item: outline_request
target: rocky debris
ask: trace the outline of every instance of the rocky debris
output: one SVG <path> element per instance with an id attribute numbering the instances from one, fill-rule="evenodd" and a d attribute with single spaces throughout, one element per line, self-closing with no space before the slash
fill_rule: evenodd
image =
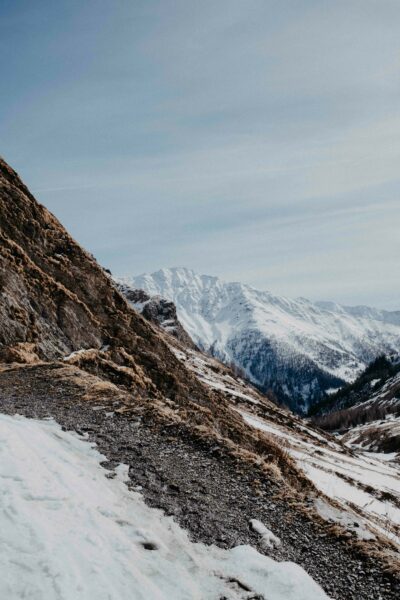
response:
<path id="1" fill-rule="evenodd" d="M 31 364 L 36 363 L 41 361 L 37 353 L 37 349 L 35 344 L 26 342 L 21 342 L 11 346 L 6 346 L 0 347 L 0 362 L 11 363 Z"/>
<path id="2" fill-rule="evenodd" d="M 258 475 L 253 468 L 225 453 L 209 442 L 182 435 L 173 427 L 158 427 L 138 414 L 119 412 L 124 399 L 105 394 L 95 402 L 83 401 L 77 394 L 78 386 L 71 375 L 51 386 L 49 377 L 37 378 L 37 366 L 21 370 L 17 380 L 13 369 L 7 369 L 0 374 L 0 411 L 9 414 L 16 413 L 35 418 L 53 417 L 64 428 L 75 432 L 98 445 L 99 450 L 106 456 L 105 476 L 112 476 L 112 469 L 122 462 L 129 465 L 130 487 L 142 494 L 149 505 L 161 509 L 189 531 L 193 540 L 228 548 L 241 544 L 249 544 L 278 560 L 290 560 L 299 563 L 335 600 L 396 600 L 400 594 L 399 580 L 383 572 L 376 560 L 365 556 L 310 518 L 306 512 L 297 512 L 295 503 L 288 502 L 275 481 Z M 263 544 L 259 534 L 250 527 L 250 521 L 255 519 L 266 524 L 281 541 L 280 545 L 267 550 Z M 94 383 L 94 376 L 88 375 L 90 385 Z"/>

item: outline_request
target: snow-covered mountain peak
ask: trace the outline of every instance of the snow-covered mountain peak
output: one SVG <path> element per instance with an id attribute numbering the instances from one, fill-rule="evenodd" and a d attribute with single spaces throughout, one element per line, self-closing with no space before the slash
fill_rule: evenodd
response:
<path id="1" fill-rule="evenodd" d="M 351 381 L 376 355 L 395 353 L 400 346 L 400 312 L 390 312 L 362 306 L 348 307 L 331 302 L 312 302 L 304 298 L 291 299 L 236 282 L 225 282 L 214 276 L 200 275 L 187 268 L 173 268 L 123 279 L 124 284 L 145 290 L 149 295 L 158 295 L 175 302 L 179 319 L 195 343 L 226 362 L 232 362 L 243 368 L 250 380 L 264 390 L 272 389 L 283 399 L 299 410 L 305 410 L 309 404 L 319 400 L 327 389 L 338 387 L 345 381 Z"/>

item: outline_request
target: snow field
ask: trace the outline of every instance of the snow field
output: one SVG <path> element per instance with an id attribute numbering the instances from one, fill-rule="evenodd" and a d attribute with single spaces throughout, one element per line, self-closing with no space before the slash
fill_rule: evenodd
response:
<path id="1" fill-rule="evenodd" d="M 318 511 L 323 516 L 329 515 L 327 520 L 334 520 L 353 530 L 352 524 L 356 524 L 354 531 L 362 539 L 374 539 L 371 533 L 375 530 L 400 546 L 400 537 L 394 533 L 394 528 L 400 525 L 400 510 L 395 501 L 379 499 L 379 494 L 387 493 L 400 500 L 400 468 L 394 463 L 390 464 L 386 458 L 382 459 L 379 454 L 358 451 L 354 450 L 354 456 L 347 455 L 339 445 L 336 451 L 330 446 L 316 445 L 301 439 L 288 429 L 282 429 L 277 425 L 250 414 L 243 410 L 238 410 L 244 419 L 250 426 L 283 439 L 287 442 L 287 450 L 314 485 L 327 496 L 337 501 L 343 506 L 345 513 L 339 512 L 335 516 L 333 511 Z M 352 505 L 361 510 L 362 518 L 352 510 Z"/>
<path id="2" fill-rule="evenodd" d="M 233 600 L 246 599 L 251 594 L 259 594 L 269 600 L 320 600 L 328 598 L 320 587 L 296 564 L 275 562 L 249 546 L 242 546 L 227 550 L 192 543 L 184 530 L 158 510 L 147 507 L 139 494 L 128 490 L 123 481 L 126 476 L 126 467 L 120 466 L 115 473 L 106 472 L 100 465 L 104 457 L 90 444 L 72 433 L 64 432 L 54 421 L 41 421 L 0 415 L 0 598 L 10 600 L 180 600 L 218 600 L 224 595 Z M 259 534 L 266 535 L 266 528 Z"/>

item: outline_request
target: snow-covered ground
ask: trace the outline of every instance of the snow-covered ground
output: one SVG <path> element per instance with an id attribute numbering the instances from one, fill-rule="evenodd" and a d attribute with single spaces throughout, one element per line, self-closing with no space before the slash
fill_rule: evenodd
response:
<path id="1" fill-rule="evenodd" d="M 400 546 L 400 468 L 398 464 L 381 457 L 381 455 L 354 449 L 352 454 L 347 454 L 340 445 L 333 442 L 323 444 L 300 438 L 288 429 L 254 415 L 244 410 L 239 410 L 247 423 L 253 427 L 284 440 L 287 450 L 318 490 L 339 503 L 347 514 L 328 515 L 328 520 L 340 521 L 364 540 L 372 536 L 365 530 L 365 525 L 371 533 L 378 532 Z M 329 511 L 323 511 L 319 505 L 320 516 L 326 516 Z"/>
<path id="2" fill-rule="evenodd" d="M 236 398 L 252 403 L 258 403 L 259 394 L 244 381 L 238 377 L 235 378 L 230 375 L 228 371 L 216 374 L 216 369 L 220 369 L 220 363 L 212 358 L 197 351 L 186 348 L 177 348 L 171 344 L 170 348 L 177 358 L 186 365 L 186 367 L 194 372 L 201 382 L 214 389 Z"/>
<path id="3" fill-rule="evenodd" d="M 104 457 L 90 444 L 72 433 L 64 432 L 54 421 L 41 421 L 0 415 L 0 598 L 7 600 L 217 600 L 223 596 L 239 600 L 258 593 L 269 600 L 320 600 L 328 598 L 318 585 L 296 564 L 275 562 L 249 546 L 242 546 L 227 550 L 192 543 L 183 529 L 160 511 L 146 506 L 139 493 L 130 491 L 123 482 L 127 469 L 120 465 L 116 473 L 105 471 L 100 465 Z M 271 532 L 259 522 L 254 523 L 261 536 L 278 543 Z"/>
<path id="4" fill-rule="evenodd" d="M 357 446 L 366 450 L 370 450 L 374 451 L 378 449 L 383 442 L 400 437 L 400 415 L 391 414 L 387 414 L 385 419 L 380 419 L 375 421 L 371 421 L 355 427 L 351 429 L 342 436 L 343 441 L 350 447 Z M 397 398 L 397 404 L 400 404 L 399 400 Z M 397 453 L 388 453 L 392 455 Z"/>

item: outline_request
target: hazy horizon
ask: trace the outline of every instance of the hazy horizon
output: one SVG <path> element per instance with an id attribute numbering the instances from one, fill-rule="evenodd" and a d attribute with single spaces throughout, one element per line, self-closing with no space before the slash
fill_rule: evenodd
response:
<path id="1" fill-rule="evenodd" d="M 77 0 L 35 3 L 17 0 L 0 4 L 0 45 L 3 64 L 1 154 L 20 174 L 38 200 L 50 209 L 85 248 L 116 275 L 133 275 L 179 265 L 229 281 L 239 281 L 276 294 L 400 310 L 400 198 L 400 121 L 399 110 L 400 2 L 389 0 L 314 1 L 230 0 L 195 2 L 179 0 L 84 3 Z"/>

